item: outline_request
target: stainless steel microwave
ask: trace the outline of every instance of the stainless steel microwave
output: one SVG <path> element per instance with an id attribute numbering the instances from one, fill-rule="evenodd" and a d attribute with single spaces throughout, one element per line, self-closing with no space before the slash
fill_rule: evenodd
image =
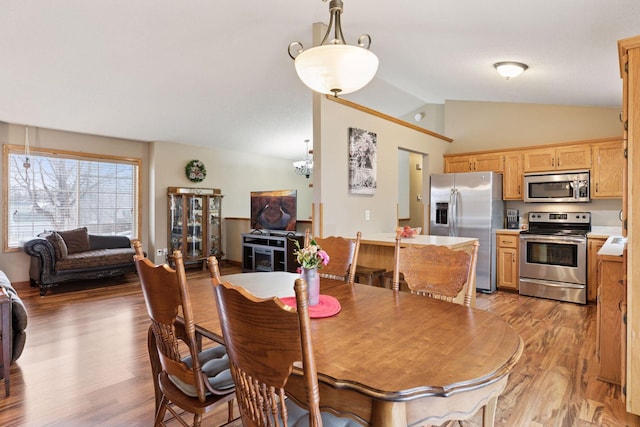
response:
<path id="1" fill-rule="evenodd" d="M 529 173 L 524 175 L 524 202 L 530 202 L 557 203 L 590 202 L 590 175 L 588 170 L 580 170 L 578 171 L 565 171 L 538 173 Z"/>

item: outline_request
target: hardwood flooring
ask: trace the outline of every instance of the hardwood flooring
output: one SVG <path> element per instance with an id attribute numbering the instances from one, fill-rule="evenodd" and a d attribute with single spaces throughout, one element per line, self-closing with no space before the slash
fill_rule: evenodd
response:
<path id="1" fill-rule="evenodd" d="M 135 273 L 120 279 L 61 285 L 41 298 L 36 288 L 21 287 L 19 291 L 29 313 L 26 347 L 20 359 L 11 366 L 11 396 L 0 395 L 0 426 L 64 426 L 152 426 L 154 406 L 151 375 L 146 350 L 147 314 Z M 507 388 L 498 401 L 496 426 L 640 426 L 640 419 L 625 412 L 618 387 L 596 380 L 595 333 L 596 306 L 583 306 L 498 292 L 491 295 L 478 294 L 477 307 L 497 314 L 510 324 L 523 338 L 526 349 L 510 377 Z M 224 418 L 224 409 L 206 418 L 203 426 L 218 425 Z M 481 426 L 481 418 L 479 414 L 462 424 L 471 427 Z M 237 267 L 222 263 L 222 274 L 240 272 Z M 206 274 L 199 271 L 189 271 L 188 276 Z"/>

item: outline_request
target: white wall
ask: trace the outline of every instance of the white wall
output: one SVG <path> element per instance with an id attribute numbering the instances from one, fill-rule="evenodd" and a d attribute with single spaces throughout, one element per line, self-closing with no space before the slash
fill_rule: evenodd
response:
<path id="1" fill-rule="evenodd" d="M 155 249 L 167 247 L 167 211 L 166 192 L 168 186 L 203 187 L 221 188 L 223 195 L 222 217 L 249 217 L 250 192 L 254 190 L 298 189 L 298 219 L 308 219 L 311 214 L 312 191 L 308 186 L 308 180 L 295 174 L 292 162 L 281 159 L 258 157 L 245 153 L 199 147 L 167 142 L 145 142 L 37 128 L 30 128 L 29 132 L 32 146 L 69 151 L 130 157 L 142 159 L 141 207 L 141 239 L 145 249 L 150 254 L 155 254 Z M 0 267 L 13 282 L 28 281 L 30 257 L 20 251 L 0 252 Z M 0 123 L 0 144 L 24 145 L 25 126 Z M 202 183 L 193 183 L 187 180 L 184 170 L 187 163 L 194 159 L 200 159 L 206 164 L 207 178 Z M 223 245 L 230 239 L 236 239 L 239 246 L 241 237 L 223 235 Z M 0 209 L 0 215 L 5 215 L 4 210 Z M 0 180 L 4 177 L 0 168 Z"/>
<path id="2" fill-rule="evenodd" d="M 248 218 L 250 214 L 250 192 L 262 190 L 281 190 L 296 189 L 298 194 L 297 215 L 299 219 L 308 219 L 311 214 L 311 202 L 312 192 L 308 186 L 309 181 L 305 178 L 295 174 L 291 161 L 281 159 L 256 156 L 246 153 L 213 148 L 209 149 L 170 142 L 155 142 L 150 145 L 153 160 L 150 171 L 154 183 L 151 191 L 154 203 L 150 217 L 154 223 L 149 242 L 149 253 L 155 253 L 155 248 L 167 248 L 167 187 L 212 188 L 220 188 L 223 195 L 222 204 L 222 216 Z M 186 164 L 193 159 L 201 160 L 205 165 L 207 172 L 205 180 L 199 183 L 192 183 L 186 177 L 184 170 Z M 223 247 L 240 243 L 241 235 L 227 235 L 223 232 Z M 226 226 L 223 220 L 223 230 Z"/>
<path id="3" fill-rule="evenodd" d="M 527 146 L 614 137 L 622 137 L 622 125 L 619 119 L 620 107 L 592 107 L 465 101 L 446 101 L 445 106 L 445 123 L 446 135 L 454 140 L 450 147 L 451 153 L 479 151 L 494 149 L 507 149 L 519 146 Z M 518 209 L 521 217 L 525 219 L 528 211 L 588 211 L 592 213 L 592 226 L 620 226 L 618 215 L 621 205 L 621 198 L 609 200 L 594 200 L 589 203 L 563 204 L 552 204 L 526 203 L 518 201 L 506 201 L 506 207 Z"/>
<path id="4" fill-rule="evenodd" d="M 323 209 L 323 236 L 333 235 L 352 236 L 358 231 L 364 233 L 393 232 L 397 223 L 398 183 L 398 148 L 420 153 L 427 154 L 422 170 L 426 174 L 443 172 L 442 155 L 449 150 L 449 143 L 437 138 L 340 104 L 319 95 L 315 95 L 314 103 L 318 106 L 314 120 L 314 158 L 315 162 L 314 197 L 317 210 L 321 202 Z M 377 133 L 377 188 L 374 195 L 357 195 L 349 194 L 348 185 L 348 133 L 350 127 L 360 128 Z M 365 222 L 365 209 L 370 211 L 370 220 Z M 318 234 L 318 221 L 316 221 L 314 233 Z"/>
<path id="5" fill-rule="evenodd" d="M 38 147 L 85 153 L 102 154 L 109 156 L 118 156 L 142 159 L 142 172 L 144 177 L 146 173 L 147 164 L 144 160 L 146 156 L 146 144 L 139 141 L 113 138 L 47 129 L 29 127 L 30 146 L 34 148 Z M 0 267 L 7 275 L 11 281 L 28 281 L 30 257 L 21 250 L 12 250 L 0 253 Z M 0 122 L 0 144 L 24 145 L 25 139 L 25 126 Z M 143 177 L 141 185 L 142 195 L 142 222 L 140 231 L 144 240 L 148 234 L 148 228 L 146 218 L 148 199 L 148 181 Z M 4 222 L 5 209 L 3 205 L 0 213 Z M 4 179 L 4 171 L 0 168 L 0 180 Z M 4 192 L 4 181 L 2 187 Z"/>
<path id="6" fill-rule="evenodd" d="M 450 147 L 451 153 L 456 153 L 534 145 L 622 136 L 622 126 L 619 120 L 620 107 L 586 107 L 555 105 L 529 104 L 465 101 L 449 101 L 445 101 L 445 135 L 455 140 Z"/>

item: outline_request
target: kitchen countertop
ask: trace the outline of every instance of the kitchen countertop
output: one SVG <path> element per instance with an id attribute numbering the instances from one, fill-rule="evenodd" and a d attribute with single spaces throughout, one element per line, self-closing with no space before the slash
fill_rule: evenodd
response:
<path id="1" fill-rule="evenodd" d="M 621 230 L 622 232 L 621 226 L 591 226 L 591 232 L 587 234 L 587 237 L 594 237 L 607 238 L 610 236 L 621 236 Z"/>
<path id="2" fill-rule="evenodd" d="M 445 246 L 451 249 L 458 249 L 470 245 L 478 239 L 474 238 L 425 235 L 418 235 L 412 238 L 406 238 L 402 239 L 401 244 L 403 246 L 413 246 L 434 245 Z M 379 245 L 386 246 L 394 246 L 396 234 L 394 233 L 381 233 L 363 234 L 361 238 L 361 244 Z"/>
<path id="3" fill-rule="evenodd" d="M 622 256 L 626 241 L 626 238 L 624 238 L 620 235 L 610 235 L 607 239 L 601 248 L 598 252 L 598 256 Z"/>
<path id="4" fill-rule="evenodd" d="M 498 229 L 497 228 L 496 233 L 507 234 L 520 234 L 521 231 L 525 231 L 524 230 L 518 229 Z"/>

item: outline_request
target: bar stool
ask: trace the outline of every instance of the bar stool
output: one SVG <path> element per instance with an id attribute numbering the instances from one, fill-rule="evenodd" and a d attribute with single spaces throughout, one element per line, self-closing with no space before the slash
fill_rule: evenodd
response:
<path id="1" fill-rule="evenodd" d="M 377 268 L 359 265 L 357 265 L 355 275 L 355 281 L 359 283 L 363 283 L 360 278 L 366 276 L 366 283 L 370 286 L 374 286 L 374 278 L 376 278 L 378 283 L 376 286 L 385 287 L 384 276 L 386 269 L 382 268 Z"/>

